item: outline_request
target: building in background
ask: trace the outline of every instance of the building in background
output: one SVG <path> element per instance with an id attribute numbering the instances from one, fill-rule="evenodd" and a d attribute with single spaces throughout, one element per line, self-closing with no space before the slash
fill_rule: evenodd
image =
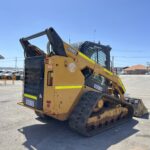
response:
<path id="1" fill-rule="evenodd" d="M 124 73 L 127 74 L 146 74 L 147 72 L 148 71 L 146 66 L 142 65 L 135 65 L 130 67 L 129 67 L 125 69 L 124 68 Z"/>
<path id="2" fill-rule="evenodd" d="M 122 74 L 126 74 L 124 73 L 124 69 L 129 68 L 127 67 L 114 67 L 113 70 L 113 72 L 119 75 Z"/>

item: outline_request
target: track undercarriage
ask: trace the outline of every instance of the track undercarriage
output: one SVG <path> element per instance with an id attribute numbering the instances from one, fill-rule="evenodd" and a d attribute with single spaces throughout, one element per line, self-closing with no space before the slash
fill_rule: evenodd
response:
<path id="1" fill-rule="evenodd" d="M 113 97 L 106 94 L 91 92 L 91 91 L 84 94 L 83 95 L 80 100 L 80 101 L 73 112 L 70 118 L 69 123 L 70 127 L 74 130 L 85 136 L 91 136 L 103 131 L 109 128 L 111 128 L 117 125 L 129 120 L 133 115 L 133 111 L 134 113 L 133 107 L 129 104 L 118 99 Z"/>

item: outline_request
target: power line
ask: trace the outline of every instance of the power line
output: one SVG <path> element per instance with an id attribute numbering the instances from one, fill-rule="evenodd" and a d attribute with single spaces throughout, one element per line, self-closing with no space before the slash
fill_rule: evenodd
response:
<path id="1" fill-rule="evenodd" d="M 113 49 L 113 52 L 124 52 L 122 53 L 128 52 L 128 53 L 132 52 L 133 53 L 138 52 L 139 53 L 144 51 L 142 50 L 117 50 Z"/>
<path id="2" fill-rule="evenodd" d="M 118 59 L 119 58 L 150 58 L 150 56 L 114 56 Z"/>

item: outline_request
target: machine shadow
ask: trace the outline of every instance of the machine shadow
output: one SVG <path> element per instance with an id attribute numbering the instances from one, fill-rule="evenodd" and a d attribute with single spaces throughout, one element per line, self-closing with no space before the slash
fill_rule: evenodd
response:
<path id="1" fill-rule="evenodd" d="M 150 117 L 149 118 L 150 114 L 148 111 L 148 113 L 142 116 L 141 118 L 144 119 L 149 119 Z"/>
<path id="2" fill-rule="evenodd" d="M 27 149 L 31 150 L 35 149 L 40 150 L 68 150 L 80 150 L 78 149 L 87 150 L 98 149 L 105 150 L 111 146 L 111 145 L 115 144 L 132 135 L 139 131 L 133 128 L 138 122 L 139 121 L 133 120 L 129 121 L 129 122 L 119 126 L 97 135 L 93 137 L 84 137 L 70 130 L 67 122 L 60 122 L 56 120 L 51 119 L 45 124 L 38 124 L 24 127 L 17 130 L 20 132 L 25 135 L 26 140 L 23 144 Z"/>

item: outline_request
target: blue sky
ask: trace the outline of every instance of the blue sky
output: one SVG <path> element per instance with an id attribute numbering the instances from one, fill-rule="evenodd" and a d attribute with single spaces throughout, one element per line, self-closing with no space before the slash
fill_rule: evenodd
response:
<path id="1" fill-rule="evenodd" d="M 102 44 L 110 45 L 112 48 L 111 56 L 115 56 L 115 66 L 125 66 L 137 64 L 142 64 L 146 65 L 146 62 L 150 61 L 150 0 L 82 0 L 73 0 L 75 1 L 67 0 L 44 0 L 40 1 L 34 0 L 25 0 L 27 1 L 15 0 L 12 1 L 8 0 L 2 0 L 0 6 L 0 54 L 4 55 L 6 59 L 4 60 L 0 60 L 0 66 L 14 66 L 15 64 L 14 58 L 18 56 L 18 66 L 21 67 L 23 66 L 23 50 L 19 42 L 19 38 L 24 37 L 43 30 L 51 26 L 60 34 L 64 41 L 68 42 L 70 36 L 71 42 L 75 42 L 89 40 L 101 41 Z M 38 40 L 33 42 L 37 43 L 43 49 L 47 48 L 46 47 L 44 40 L 44 37 Z"/>

